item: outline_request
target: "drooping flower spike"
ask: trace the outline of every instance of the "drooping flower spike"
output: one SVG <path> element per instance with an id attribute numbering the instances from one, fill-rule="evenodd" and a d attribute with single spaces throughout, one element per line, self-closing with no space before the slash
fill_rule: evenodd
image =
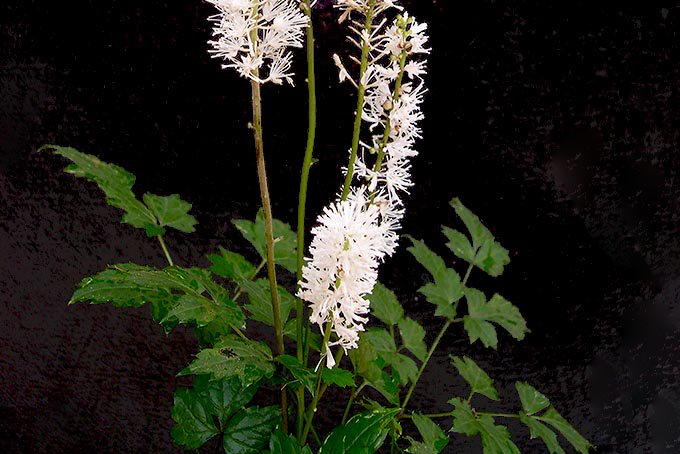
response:
<path id="1" fill-rule="evenodd" d="M 212 39 L 208 43 L 213 47 L 210 51 L 213 57 L 225 59 L 224 68 L 233 68 L 242 76 L 260 83 L 270 82 L 280 84 L 285 81 L 293 85 L 291 66 L 291 48 L 300 48 L 303 44 L 303 32 L 309 20 L 300 8 L 296 0 L 206 0 L 217 8 L 218 13 L 208 19 L 213 23 Z"/>

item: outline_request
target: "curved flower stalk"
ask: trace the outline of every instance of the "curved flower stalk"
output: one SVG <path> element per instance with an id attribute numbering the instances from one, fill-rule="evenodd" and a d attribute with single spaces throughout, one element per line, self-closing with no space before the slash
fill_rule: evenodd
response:
<path id="1" fill-rule="evenodd" d="M 290 48 L 301 48 L 303 44 L 303 33 L 308 24 L 309 19 L 299 7 L 298 2 L 291 0 L 206 0 L 217 8 L 219 13 L 209 18 L 214 25 L 212 34 L 214 39 L 208 42 L 212 47 L 210 53 L 216 58 L 222 58 L 228 62 L 222 68 L 234 68 L 240 75 L 260 83 L 272 82 L 280 85 L 285 81 L 293 86 Z"/>
<path id="2" fill-rule="evenodd" d="M 325 209 L 317 220 L 318 224 L 312 231 L 313 237 L 298 296 L 311 305 L 310 321 L 318 325 L 323 333 L 323 324 L 330 323 L 337 340 L 328 342 L 325 349 L 326 365 L 330 369 L 336 364 L 329 348 L 338 344 L 345 350 L 356 348 L 360 333 L 364 328 L 370 308 L 366 296 L 372 292 L 378 277 L 377 267 L 385 257 L 393 254 L 398 244 L 398 232 L 404 212 L 402 198 L 412 184 L 410 173 L 410 158 L 417 155 L 414 147 L 421 134 L 419 123 L 422 118 L 421 104 L 426 91 L 422 79 L 426 69 L 419 57 L 428 53 L 426 25 L 418 23 L 406 13 L 400 14 L 387 26 L 387 19 L 373 20 L 391 8 L 400 8 L 391 1 L 369 0 L 340 0 L 337 6 L 342 10 L 341 22 L 351 17 L 354 12 L 363 17 L 363 23 L 353 19 L 350 28 L 353 34 L 350 39 L 362 52 L 361 60 L 351 58 L 360 65 L 360 76 L 354 80 L 337 55 L 333 57 L 339 69 L 340 81 L 349 80 L 359 91 L 360 108 L 357 117 L 355 134 L 359 140 L 361 124 L 366 125 L 367 141 L 356 140 L 357 147 L 351 148 L 346 183 L 337 200 Z M 349 187 L 355 176 L 360 184 L 351 191 Z M 359 145 L 362 157 L 356 156 Z M 367 163 L 372 155 L 374 163 Z"/>

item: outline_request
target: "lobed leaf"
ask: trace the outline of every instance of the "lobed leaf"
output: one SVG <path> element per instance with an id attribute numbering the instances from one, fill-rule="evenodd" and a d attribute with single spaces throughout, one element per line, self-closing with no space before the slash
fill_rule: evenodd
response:
<path id="1" fill-rule="evenodd" d="M 207 256 L 211 262 L 210 271 L 218 276 L 233 280 L 239 283 L 246 280 L 250 280 L 254 276 L 256 268 L 246 259 L 242 255 L 225 249 L 226 248 L 220 247 L 220 254 L 211 254 Z"/>
<path id="2" fill-rule="evenodd" d="M 288 369 L 292 376 L 304 386 L 310 393 L 313 396 L 315 392 L 316 376 L 313 370 L 306 367 L 295 357 L 288 355 L 281 355 L 276 358 L 276 361 L 283 365 L 287 369 Z"/>
<path id="3" fill-rule="evenodd" d="M 411 439 L 411 445 L 406 451 L 413 454 L 439 454 L 448 445 L 449 439 L 441 428 L 428 417 L 420 414 L 413 414 L 412 419 L 418 430 L 423 440 L 423 443 Z"/>
<path id="4" fill-rule="evenodd" d="M 425 267 L 432 276 L 434 281 L 424 286 L 418 290 L 426 297 L 427 301 L 438 306 L 434 315 L 450 318 L 456 318 L 456 309 L 453 303 L 457 301 L 463 296 L 464 290 L 460 277 L 456 271 L 446 267 L 443 259 L 430 250 L 422 241 L 410 238 L 413 244 L 408 250 L 416 259 L 419 263 Z"/>
<path id="5" fill-rule="evenodd" d="M 273 234 L 275 242 L 274 247 L 275 263 L 292 273 L 295 273 L 297 269 L 297 237 L 289 225 L 273 218 L 272 222 Z M 233 223 L 241 233 L 245 239 L 249 241 L 258 252 L 264 261 L 266 259 L 266 244 L 264 215 L 261 208 L 257 213 L 255 222 L 247 220 L 234 220 Z"/>
<path id="6" fill-rule="evenodd" d="M 144 202 L 153 213 L 157 219 L 159 227 L 170 227 L 186 233 L 191 233 L 195 231 L 196 220 L 192 215 L 188 214 L 193 205 L 184 201 L 176 194 L 168 196 L 158 196 L 147 192 L 143 197 Z"/>
<path id="7" fill-rule="evenodd" d="M 487 302 L 483 293 L 477 289 L 466 288 L 465 293 L 468 306 L 468 315 L 464 317 L 464 326 L 472 344 L 479 338 L 485 346 L 496 348 L 497 344 L 497 336 L 495 328 L 490 322 L 500 325 L 513 337 L 518 340 L 522 340 L 528 331 L 526 322 L 517 308 L 500 295 L 496 294 Z"/>
<path id="8" fill-rule="evenodd" d="M 323 367 L 321 375 L 323 382 L 329 385 L 334 385 L 343 388 L 350 386 L 351 387 L 355 386 L 354 376 L 350 371 L 342 369 L 336 366 L 332 369 L 324 368 Z"/>
<path id="9" fill-rule="evenodd" d="M 308 446 L 301 447 L 299 442 L 294 436 L 286 434 L 281 428 L 277 428 L 272 435 L 269 444 L 269 449 L 271 454 L 312 454 L 311 448 Z"/>
<path id="10" fill-rule="evenodd" d="M 171 433 L 174 441 L 178 444 L 188 449 L 196 449 L 202 445 L 211 438 L 221 433 L 221 427 L 225 426 L 229 418 L 238 411 L 251 400 L 257 390 L 257 386 L 243 387 L 237 379 L 213 381 L 209 381 L 207 376 L 196 376 L 192 388 L 181 388 L 175 393 L 172 417 L 175 423 Z"/>
<path id="11" fill-rule="evenodd" d="M 459 373 L 471 387 L 471 392 L 481 394 L 493 400 L 499 400 L 498 393 L 493 385 L 493 381 L 473 360 L 466 356 L 462 358 L 455 356 L 450 356 Z"/>
<path id="12" fill-rule="evenodd" d="M 524 412 L 528 415 L 533 415 L 548 407 L 550 403 L 546 396 L 539 392 L 532 386 L 524 382 L 515 382 L 515 386 L 521 401 Z"/>
<path id="13" fill-rule="evenodd" d="M 371 313 L 388 326 L 392 326 L 397 324 L 403 316 L 404 312 L 395 295 L 393 292 L 380 283 L 376 283 L 372 293 L 372 294 L 367 297 L 371 304 Z"/>
<path id="14" fill-rule="evenodd" d="M 550 425 L 559 431 L 569 442 L 577 452 L 587 454 L 592 446 L 586 439 L 582 436 L 551 406 L 544 414 L 535 418 Z"/>
<path id="15" fill-rule="evenodd" d="M 496 454 L 500 453 L 519 454 L 520 451 L 510 438 L 510 434 L 506 427 L 502 426 L 496 425 L 493 417 L 486 415 L 477 415 L 470 407 L 468 403 L 459 398 L 454 398 L 448 402 L 454 406 L 452 414 L 454 419 L 451 431 L 457 433 L 461 433 L 470 436 L 477 435 L 481 436 L 483 451 L 486 454 Z"/>
<path id="16" fill-rule="evenodd" d="M 421 361 L 424 361 L 427 354 L 427 347 L 424 340 L 425 335 L 425 331 L 419 323 L 409 317 L 405 317 L 400 320 L 398 325 L 404 347 L 414 354 L 415 357 Z"/>
<path id="17" fill-rule="evenodd" d="M 364 412 L 354 416 L 343 426 L 339 426 L 332 431 L 326 439 L 321 447 L 319 454 L 334 454 L 338 453 L 351 454 L 363 454 L 376 452 L 382 445 L 390 429 L 390 425 L 394 417 L 399 413 L 400 409 L 389 409 L 381 408 Z"/>
<path id="18" fill-rule="evenodd" d="M 204 349 L 199 352 L 195 360 L 179 373 L 179 375 L 187 375 L 192 374 L 196 375 L 203 374 L 209 375 L 215 380 L 238 377 L 244 387 L 258 382 L 262 377 L 271 378 L 275 369 L 271 351 L 265 343 L 240 338 L 232 336 L 228 336 L 217 342 L 213 348 Z"/>
<path id="19" fill-rule="evenodd" d="M 266 279 L 259 279 L 255 281 L 245 281 L 241 282 L 241 286 L 246 292 L 248 296 L 248 304 L 244 307 L 250 314 L 252 319 L 270 326 L 274 326 L 271 294 L 269 281 Z M 283 326 L 287 322 L 291 310 L 295 304 L 295 297 L 288 292 L 284 287 L 278 285 L 280 315 Z"/>
<path id="20" fill-rule="evenodd" d="M 479 218 L 462 204 L 458 198 L 454 198 L 450 203 L 465 225 L 472 239 L 472 245 L 462 233 L 444 226 L 443 233 L 449 240 L 447 246 L 453 251 L 455 255 L 478 267 L 491 276 L 499 276 L 504 270 L 504 266 L 510 263 L 508 251 L 499 244 L 491 233 L 482 223 Z"/>
<path id="21" fill-rule="evenodd" d="M 531 439 L 540 438 L 547 447 L 550 454 L 564 454 L 565 452 L 558 442 L 556 434 L 544 424 L 537 420 L 521 412 L 520 415 L 520 421 L 526 425 L 530 430 L 530 435 Z"/>

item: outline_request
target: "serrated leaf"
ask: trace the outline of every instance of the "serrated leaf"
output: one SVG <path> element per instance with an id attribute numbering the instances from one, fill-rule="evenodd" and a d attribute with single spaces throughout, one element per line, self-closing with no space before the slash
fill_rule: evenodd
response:
<path id="1" fill-rule="evenodd" d="M 592 445 L 582 436 L 551 406 L 543 415 L 534 417 L 536 419 L 549 424 L 559 431 L 579 453 L 587 454 Z"/>
<path id="2" fill-rule="evenodd" d="M 318 454 L 335 454 L 339 453 L 350 454 L 359 454 L 374 453 L 382 446 L 391 426 L 392 419 L 399 413 L 400 409 L 383 409 L 385 408 L 363 412 L 354 416 L 343 426 L 338 427 L 334 429 L 324 442 Z"/>
<path id="3" fill-rule="evenodd" d="M 276 264 L 293 273 L 297 271 L 297 237 L 289 225 L 276 219 L 272 219 L 272 224 L 273 234 L 275 242 L 274 246 L 275 260 Z M 254 222 L 247 220 L 234 220 L 233 223 L 241 233 L 255 248 L 263 259 L 266 260 L 266 244 L 264 214 L 260 208 Z"/>
<path id="4" fill-rule="evenodd" d="M 485 346 L 496 348 L 497 340 L 495 329 L 489 322 L 495 323 L 503 327 L 513 337 L 518 340 L 522 340 L 527 332 L 529 332 L 524 319 L 517 308 L 497 293 L 487 302 L 483 293 L 475 289 L 465 289 L 469 315 L 464 317 L 464 326 L 468 333 L 471 343 L 480 338 Z"/>
<path id="5" fill-rule="evenodd" d="M 544 443 L 548 449 L 550 454 L 565 454 L 565 452 L 558 442 L 556 434 L 544 424 L 523 413 L 520 413 L 520 421 L 526 425 L 530 430 L 530 435 L 531 439 L 540 438 Z"/>
<path id="6" fill-rule="evenodd" d="M 510 263 L 509 251 L 502 246 L 497 242 L 493 240 L 488 240 L 480 247 L 475 257 L 474 264 L 493 277 L 496 277 L 502 274 L 506 265 Z"/>
<path id="7" fill-rule="evenodd" d="M 455 198 L 451 201 L 451 205 L 466 226 L 472 238 L 472 245 L 470 245 L 466 238 L 460 233 L 444 226 L 444 232 L 449 240 L 448 247 L 459 257 L 473 264 L 492 276 L 499 276 L 503 271 L 505 265 L 509 264 L 510 260 L 508 251 L 499 244 L 491 233 L 481 222 L 478 217 L 469 210 L 461 203 L 459 199 Z"/>
<path id="8" fill-rule="evenodd" d="M 220 426 L 224 426 L 230 416 L 238 411 L 251 400 L 257 390 L 257 386 L 243 387 L 238 379 L 214 381 L 209 381 L 207 376 L 196 376 L 192 388 L 179 388 L 175 394 L 172 416 L 176 424 L 172 431 L 172 437 L 176 443 L 188 449 L 196 449 L 211 438 L 220 433 L 221 429 L 214 422 L 219 422 Z"/>
<path id="9" fill-rule="evenodd" d="M 225 452 L 231 454 L 260 454 L 268 444 L 273 430 L 279 424 L 281 417 L 281 411 L 279 407 L 275 406 L 263 407 L 265 408 L 251 407 L 247 408 L 239 412 L 230 419 L 223 430 L 223 437 L 222 444 Z"/>
<path id="10" fill-rule="evenodd" d="M 225 249 L 220 247 L 220 254 L 211 254 L 207 256 L 211 262 L 210 271 L 218 276 L 233 280 L 239 283 L 245 280 L 249 280 L 254 275 L 256 268 L 246 259 L 242 255 Z"/>
<path id="11" fill-rule="evenodd" d="M 245 290 L 248 296 L 248 304 L 244 307 L 251 315 L 251 319 L 255 320 L 270 326 L 274 326 L 270 286 L 268 279 L 259 279 L 255 281 L 245 281 L 241 283 L 242 288 Z M 278 285 L 279 301 L 279 306 L 282 325 L 286 323 L 289 317 L 291 310 L 295 304 L 295 297 L 288 292 L 284 287 Z"/>
<path id="12" fill-rule="evenodd" d="M 186 233 L 191 233 L 195 231 L 196 219 L 188 213 L 193 206 L 189 203 L 182 200 L 176 193 L 169 196 L 158 196 L 147 192 L 143 197 L 144 202 L 153 213 L 161 227 L 170 227 Z"/>
<path id="13" fill-rule="evenodd" d="M 539 392 L 532 386 L 524 382 L 515 382 L 515 386 L 521 401 L 524 412 L 528 415 L 532 415 L 548 407 L 550 403 L 546 396 Z"/>
<path id="14" fill-rule="evenodd" d="M 298 381 L 306 388 L 307 388 L 311 395 L 314 395 L 315 390 L 316 376 L 313 370 L 305 367 L 297 358 L 289 355 L 281 355 L 276 358 L 276 361 L 282 364 L 292 375 Z"/>
<path id="15" fill-rule="evenodd" d="M 362 337 L 371 344 L 375 351 L 379 354 L 391 354 L 396 353 L 397 349 L 393 337 L 385 329 L 379 328 L 370 328 L 363 333 Z"/>
<path id="16" fill-rule="evenodd" d="M 423 361 L 427 355 L 427 347 L 424 340 L 425 335 L 425 331 L 419 323 L 409 317 L 405 317 L 400 320 L 398 324 L 400 333 L 404 347 L 414 354 L 415 357 L 421 361 Z"/>
<path id="17" fill-rule="evenodd" d="M 450 204 L 456 212 L 465 225 L 472 238 L 473 242 L 472 246 L 476 251 L 486 241 L 493 238 L 493 236 L 489 230 L 485 227 L 477 216 L 464 206 L 458 198 L 455 198 L 451 200 Z"/>
<path id="18" fill-rule="evenodd" d="M 423 440 L 423 443 L 415 442 L 408 450 L 408 452 L 416 454 L 438 454 L 446 447 L 449 442 L 449 439 L 441 428 L 428 417 L 420 414 L 412 414 L 412 420 L 416 426 Z M 417 444 L 415 448 L 414 450 L 414 444 Z"/>
<path id="19" fill-rule="evenodd" d="M 263 377 L 271 377 L 274 372 L 273 360 L 271 351 L 265 343 L 230 336 L 220 340 L 213 348 L 201 350 L 194 361 L 181 371 L 179 375 L 200 374 L 207 374 L 216 380 L 235 377 L 239 378 L 244 386 L 248 386 L 259 381 Z"/>
<path id="20" fill-rule="evenodd" d="M 286 434 L 279 428 L 277 428 L 272 435 L 269 444 L 269 449 L 271 454 L 312 454 L 311 448 L 308 446 L 301 447 L 299 442 L 294 436 Z"/>
<path id="21" fill-rule="evenodd" d="M 350 386 L 350 387 L 354 387 L 355 383 L 353 374 L 349 371 L 340 368 L 336 366 L 333 369 L 323 368 L 321 373 L 322 379 L 326 384 L 330 385 L 334 385 L 343 388 Z"/>
<path id="22" fill-rule="evenodd" d="M 478 435 L 481 437 L 483 450 L 485 454 L 496 454 L 500 453 L 519 454 L 520 451 L 510 438 L 510 434 L 506 427 L 502 426 L 496 425 L 493 417 L 486 415 L 479 416 L 474 413 L 468 403 L 458 398 L 454 398 L 448 402 L 454 406 L 452 414 L 454 419 L 451 431 L 464 434 L 469 436 Z"/>
<path id="23" fill-rule="evenodd" d="M 391 376 L 381 369 L 383 368 L 378 365 L 378 356 L 376 352 L 369 342 L 364 338 L 365 332 L 361 334 L 358 348 L 349 351 L 349 355 L 357 375 L 363 377 L 369 385 L 378 391 L 392 404 L 399 405 L 399 388 Z"/>
<path id="24" fill-rule="evenodd" d="M 95 305 L 108 302 L 120 307 L 131 306 L 137 307 L 147 303 L 152 303 L 152 314 L 155 320 L 163 324 L 166 329 L 173 327 L 179 321 L 185 322 L 194 321 L 201 327 L 218 318 L 238 327 L 245 328 L 245 318 L 240 308 L 228 298 L 225 290 L 213 281 L 207 271 L 195 268 L 187 269 L 176 267 L 158 269 L 129 263 L 110 266 L 107 270 L 83 280 L 71 299 L 70 304 L 78 302 L 89 301 Z"/>
<path id="25" fill-rule="evenodd" d="M 446 226 L 442 226 L 442 231 L 449 241 L 446 244 L 449 249 L 458 257 L 469 263 L 474 262 L 475 256 L 475 251 L 466 236 L 462 233 Z"/>
<path id="26" fill-rule="evenodd" d="M 431 275 L 434 281 L 423 286 L 418 291 L 424 295 L 429 302 L 437 306 L 435 315 L 450 318 L 456 318 L 456 309 L 451 305 L 462 297 L 464 289 L 459 275 L 452 268 L 447 268 L 442 258 L 429 249 L 422 241 L 409 237 L 414 245 L 407 249 L 416 259 L 419 263 L 425 267 Z"/>
<path id="27" fill-rule="evenodd" d="M 453 362 L 459 373 L 471 387 L 471 392 L 481 394 L 493 400 L 499 400 L 498 393 L 493 385 L 493 381 L 473 360 L 466 356 L 463 357 L 451 356 Z"/>
<path id="28" fill-rule="evenodd" d="M 122 221 L 138 228 L 152 227 L 157 225 L 156 219 L 152 212 L 140 201 L 136 197 L 132 191 L 135 180 L 135 176 L 119 166 L 103 162 L 94 156 L 80 152 L 73 148 L 53 145 L 45 145 L 38 151 L 51 150 L 55 153 L 68 159 L 73 163 L 64 170 L 78 177 L 82 177 L 96 183 L 105 194 L 107 203 L 126 212 Z"/>
<path id="29" fill-rule="evenodd" d="M 383 285 L 377 282 L 372 293 L 372 294 L 367 297 L 371 304 L 371 312 L 380 320 L 387 325 L 390 326 L 396 325 L 403 316 L 404 312 L 394 293 Z"/>
<path id="30" fill-rule="evenodd" d="M 405 386 L 409 381 L 414 382 L 417 376 L 418 368 L 414 360 L 409 357 L 402 354 L 396 354 L 390 359 L 389 364 L 396 370 L 399 375 L 402 386 Z"/>

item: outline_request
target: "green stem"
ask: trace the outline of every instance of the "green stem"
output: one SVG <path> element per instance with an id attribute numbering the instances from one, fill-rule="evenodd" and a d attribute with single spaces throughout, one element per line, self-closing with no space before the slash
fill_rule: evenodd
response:
<path id="1" fill-rule="evenodd" d="M 307 77 L 308 91 L 308 131 L 306 148 L 301 173 L 298 207 L 297 242 L 297 278 L 299 283 L 302 279 L 302 271 L 304 259 L 305 243 L 305 216 L 309 175 L 312 163 L 316 132 L 316 120 L 317 116 L 316 107 L 315 54 L 311 4 L 311 0 L 304 0 L 304 10 L 310 20 L 306 32 Z M 309 324 L 305 324 L 305 308 L 302 300 L 298 298 L 296 303 L 297 333 L 297 357 L 300 362 L 307 364 L 307 350 L 305 346 L 309 328 Z M 297 391 L 297 436 L 301 437 L 304 421 L 303 422 L 305 403 L 304 388 L 300 387 Z"/>
<path id="2" fill-rule="evenodd" d="M 304 429 L 300 441 L 301 445 L 305 445 L 312 423 L 313 417 L 315 413 L 317 405 L 323 393 L 322 388 L 322 372 L 324 367 L 323 360 L 324 354 L 329 354 L 327 347 L 328 342 L 330 338 L 332 330 L 332 324 L 330 320 L 326 324 L 322 346 L 322 358 L 317 370 L 316 384 L 313 399 L 307 410 L 305 418 L 306 420 Z"/>
<path id="3" fill-rule="evenodd" d="M 340 425 L 344 425 L 348 419 L 349 413 L 354 402 L 360 393 L 367 384 L 365 380 L 358 388 L 352 390 L 350 397 L 345 409 Z"/>
<path id="4" fill-rule="evenodd" d="M 360 70 L 358 80 L 358 89 L 357 106 L 355 114 L 354 126 L 351 152 L 342 193 L 342 200 L 346 200 L 349 193 L 354 171 L 354 167 L 359 146 L 363 108 L 364 104 L 365 91 L 365 87 L 362 82 L 363 77 L 368 65 L 368 61 L 370 50 L 370 44 L 366 39 L 362 44 L 360 66 Z M 364 29 L 370 37 L 372 25 L 375 0 L 369 0 L 368 7 L 366 12 Z"/>
<path id="5" fill-rule="evenodd" d="M 265 236 L 267 259 L 267 269 L 272 302 L 272 308 L 278 353 L 285 354 L 281 321 L 278 288 L 276 275 L 274 253 L 274 242 L 271 204 L 267 181 L 262 130 L 262 118 L 260 84 L 251 79 L 253 118 L 253 129 L 255 144 L 258 177 L 261 197 L 263 206 L 265 226 Z M 283 429 L 287 433 L 287 395 L 285 389 L 281 389 Z"/>
<path id="6" fill-rule="evenodd" d="M 406 407 L 421 376 L 431 357 L 445 333 L 451 324 L 460 320 L 461 319 L 447 319 L 447 320 L 440 331 L 430 348 L 425 359 L 419 369 L 416 378 L 412 383 L 401 406 L 402 413 L 405 411 Z M 471 263 L 468 268 L 462 283 L 464 289 L 474 264 Z"/>
<path id="7" fill-rule="evenodd" d="M 171 256 L 162 236 L 163 235 L 158 235 L 157 237 L 164 254 L 170 266 L 174 266 L 174 264 Z"/>

